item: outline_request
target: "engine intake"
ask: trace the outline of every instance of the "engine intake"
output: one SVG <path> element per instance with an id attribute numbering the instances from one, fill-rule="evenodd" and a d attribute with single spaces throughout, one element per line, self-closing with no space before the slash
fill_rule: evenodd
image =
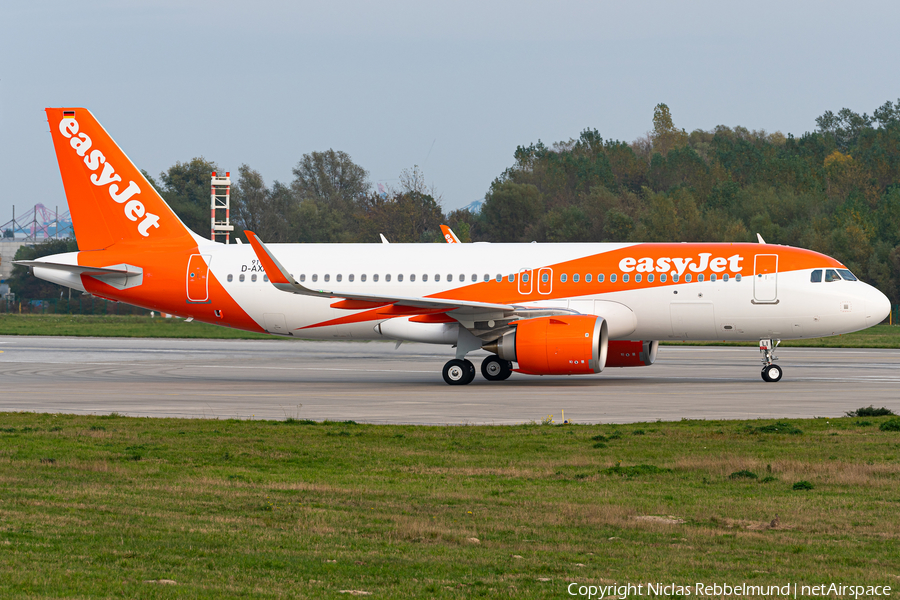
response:
<path id="1" fill-rule="evenodd" d="M 535 318 L 517 321 L 516 330 L 483 347 L 497 354 L 503 359 L 518 362 L 518 371 L 535 375 L 566 374 L 582 374 L 599 373 L 606 366 L 608 343 L 608 327 L 604 318 L 594 315 L 572 315 Z"/>

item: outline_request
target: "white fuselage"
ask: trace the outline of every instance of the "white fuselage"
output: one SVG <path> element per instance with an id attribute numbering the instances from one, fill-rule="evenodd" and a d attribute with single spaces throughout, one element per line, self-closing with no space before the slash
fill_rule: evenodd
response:
<path id="1" fill-rule="evenodd" d="M 566 272 L 568 283 L 560 283 L 560 272 L 553 273 L 546 299 L 502 300 L 528 307 L 568 308 L 580 313 L 604 316 L 610 324 L 610 339 L 651 340 L 756 340 L 767 337 L 790 339 L 828 336 L 859 330 L 878 323 L 872 317 L 887 300 L 878 290 L 860 281 L 810 282 L 811 269 L 778 273 L 774 300 L 755 304 L 754 277 L 745 269 L 739 281 L 733 272 L 728 280 L 705 281 L 583 295 L 568 295 L 566 290 L 576 272 Z M 407 297 L 425 297 L 480 282 L 517 275 L 523 269 L 564 262 L 629 246 L 625 244 L 343 244 L 270 244 L 272 250 L 295 277 L 311 288 Z M 216 278 L 257 323 L 266 328 L 266 314 L 283 315 L 288 330 L 301 337 L 375 339 L 383 337 L 374 327 L 378 321 L 305 328 L 354 313 L 331 307 L 333 300 L 294 295 L 276 290 L 265 278 L 251 246 L 211 244 L 200 248 Z M 605 273 L 590 273 L 595 281 L 600 274 L 608 281 L 615 272 L 621 282 L 622 274 L 612 265 Z"/>

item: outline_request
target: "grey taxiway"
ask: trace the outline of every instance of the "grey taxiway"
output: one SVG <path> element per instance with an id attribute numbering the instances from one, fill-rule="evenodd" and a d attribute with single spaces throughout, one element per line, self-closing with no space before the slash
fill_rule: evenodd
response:
<path id="1" fill-rule="evenodd" d="M 539 377 L 515 374 L 505 382 L 487 382 L 479 374 L 470 386 L 447 386 L 441 378 L 441 366 L 453 355 L 450 348 L 418 344 L 344 342 L 32 337 L 0 337 L 0 410 L 163 417 L 346 420 L 376 423 L 448 424 L 515 424 L 541 420 L 550 415 L 583 423 L 700 419 L 835 417 L 862 406 L 886 406 L 900 413 L 900 350 L 783 348 L 777 352 L 786 375 L 778 384 L 761 381 L 759 353 L 754 347 L 661 347 L 656 365 L 640 368 L 610 368 L 595 376 Z M 468 356 L 477 366 L 486 352 L 474 352 Z"/>

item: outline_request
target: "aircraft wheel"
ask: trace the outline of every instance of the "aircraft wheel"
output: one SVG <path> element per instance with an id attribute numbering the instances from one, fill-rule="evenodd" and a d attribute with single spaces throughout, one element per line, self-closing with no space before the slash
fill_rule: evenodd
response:
<path id="1" fill-rule="evenodd" d="M 783 370 L 778 366 L 773 364 L 767 366 L 762 369 L 761 375 L 763 380 L 767 382 L 776 382 L 780 381 L 783 375 Z"/>
<path id="2" fill-rule="evenodd" d="M 442 373 L 445 382 L 450 385 L 465 385 L 470 383 L 475 377 L 475 367 L 470 361 L 463 359 L 454 359 L 449 361 L 444 365 Z"/>
<path id="3" fill-rule="evenodd" d="M 512 372 L 512 362 L 501 359 L 498 355 L 491 355 L 485 359 L 481 364 L 481 371 L 484 378 L 490 381 L 500 381 L 508 379 Z"/>

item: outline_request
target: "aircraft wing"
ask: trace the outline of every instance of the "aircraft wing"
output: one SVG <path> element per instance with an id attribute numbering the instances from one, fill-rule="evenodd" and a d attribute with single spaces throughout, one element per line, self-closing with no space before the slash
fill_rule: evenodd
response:
<path id="1" fill-rule="evenodd" d="M 263 266 L 270 282 L 279 290 L 301 295 L 328 298 L 342 298 L 350 300 L 383 305 L 392 304 L 417 308 L 457 310 L 456 314 L 468 312 L 515 311 L 517 307 L 507 304 L 492 303 L 423 297 L 411 297 L 350 293 L 335 290 L 311 289 L 296 281 L 287 270 L 253 232 L 244 230 L 244 232 Z"/>

